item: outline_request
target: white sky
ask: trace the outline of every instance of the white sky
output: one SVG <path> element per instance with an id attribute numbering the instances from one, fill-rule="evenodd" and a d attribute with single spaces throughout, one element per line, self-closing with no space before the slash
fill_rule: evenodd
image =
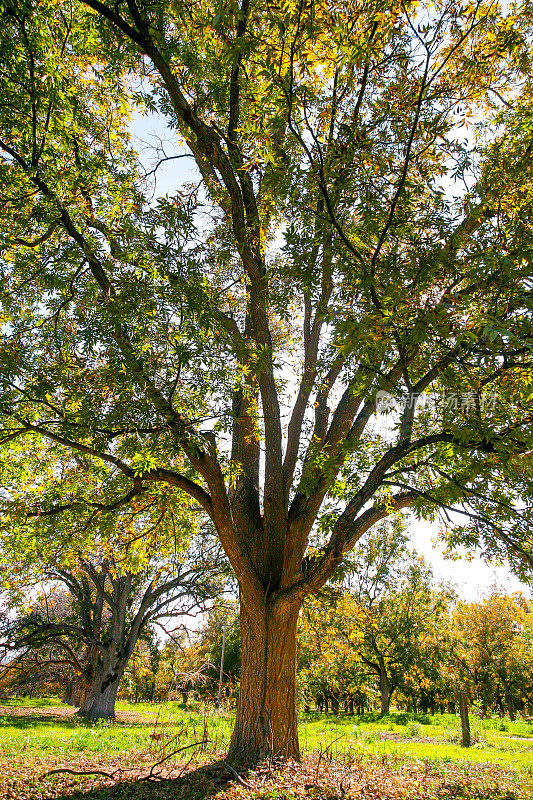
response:
<path id="1" fill-rule="evenodd" d="M 495 584 L 507 593 L 520 591 L 529 597 L 533 597 L 531 588 L 517 579 L 506 566 L 495 567 L 487 564 L 478 556 L 474 555 L 469 561 L 466 557 L 456 561 L 444 558 L 442 545 L 437 541 L 438 533 L 437 524 L 411 519 L 408 526 L 413 548 L 427 559 L 432 566 L 436 577 L 454 584 L 461 598 L 470 601 L 477 599 L 489 592 L 490 588 Z M 463 550 L 464 556 L 468 554 Z"/>

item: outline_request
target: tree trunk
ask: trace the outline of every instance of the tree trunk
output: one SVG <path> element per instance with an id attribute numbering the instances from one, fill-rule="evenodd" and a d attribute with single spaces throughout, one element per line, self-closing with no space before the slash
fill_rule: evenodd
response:
<path id="1" fill-rule="evenodd" d="M 69 705 L 73 706 L 78 707 L 76 686 L 77 678 L 75 678 L 69 683 L 64 692 L 62 696 L 62 702 Z"/>
<path id="2" fill-rule="evenodd" d="M 505 687 L 505 701 L 510 720 L 511 721 L 516 721 L 516 712 L 514 702 L 512 697 L 507 687 Z"/>
<path id="3" fill-rule="evenodd" d="M 296 698 L 296 639 L 299 605 L 254 606 L 241 598 L 241 613 L 240 618 L 242 650 L 241 676 L 236 719 L 227 759 L 235 763 L 256 763 L 267 756 L 299 759 Z"/>
<path id="4" fill-rule="evenodd" d="M 458 694 L 458 703 L 461 722 L 462 738 L 462 747 L 470 747 L 471 743 L 471 739 L 469 718 L 467 698 L 465 692 L 460 691 Z"/>
<path id="5" fill-rule="evenodd" d="M 84 705 L 91 687 L 91 683 L 88 669 L 84 673 L 84 674 L 76 676 L 70 683 L 63 696 L 63 702 L 78 708 Z"/>
<path id="6" fill-rule="evenodd" d="M 388 679 L 385 667 L 382 664 L 380 674 L 380 686 L 381 714 L 385 715 L 389 713 L 390 700 L 389 685 Z"/>
<path id="7" fill-rule="evenodd" d="M 84 704 L 76 714 L 83 719 L 95 720 L 100 719 L 115 719 L 115 706 L 119 685 L 120 675 L 109 676 L 106 680 L 99 680 L 97 684 L 92 686 L 90 691 Z"/>
<path id="8" fill-rule="evenodd" d="M 119 657 L 115 647 L 111 646 L 107 651 L 101 652 L 96 663 L 93 662 L 90 674 L 91 680 L 82 688 L 84 689 L 77 715 L 82 718 L 91 720 L 115 718 L 115 705 L 120 681 L 126 668 L 127 659 Z"/>

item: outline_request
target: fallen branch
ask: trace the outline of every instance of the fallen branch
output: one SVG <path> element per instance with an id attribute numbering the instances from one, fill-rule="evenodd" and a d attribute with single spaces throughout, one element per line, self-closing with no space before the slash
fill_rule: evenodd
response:
<path id="1" fill-rule="evenodd" d="M 253 789 L 253 787 L 250 783 L 246 781 L 238 774 L 234 768 L 230 766 L 227 762 L 224 762 L 224 765 L 230 772 L 239 783 L 245 787 L 249 789 Z"/>
<path id="2" fill-rule="evenodd" d="M 195 742 L 184 746 L 168 754 L 163 758 L 159 761 L 152 765 L 150 772 L 147 776 L 145 776 L 140 780 L 156 780 L 160 779 L 159 775 L 154 775 L 154 770 L 168 760 L 177 754 L 192 747 L 200 746 L 207 743 L 207 738 L 198 742 Z"/>
<path id="3" fill-rule="evenodd" d="M 126 771 L 120 768 L 111 773 L 101 770 L 94 770 L 78 771 L 68 768 L 59 768 L 49 771 L 43 774 L 39 780 L 43 780 L 47 777 L 57 774 L 70 774 L 74 776 L 100 776 L 105 777 L 111 780 L 116 780 L 117 774 Z M 207 743 L 207 739 L 201 741 L 192 743 L 184 746 L 168 754 L 159 761 L 152 765 L 149 774 L 139 779 L 148 781 L 153 780 L 161 780 L 159 775 L 154 774 L 154 770 L 175 755 L 192 747 L 196 747 Z"/>
<path id="4" fill-rule="evenodd" d="M 89 776 L 96 775 L 105 777 L 110 779 L 115 780 L 115 776 L 120 770 L 111 773 L 100 770 L 77 771 L 69 768 L 58 768 L 49 771 L 43 774 L 40 779 L 41 780 L 52 775 L 65 773 L 77 776 Z"/>

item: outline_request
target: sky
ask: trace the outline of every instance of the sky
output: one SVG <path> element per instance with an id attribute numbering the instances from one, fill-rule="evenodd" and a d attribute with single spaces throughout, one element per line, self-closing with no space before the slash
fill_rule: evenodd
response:
<path id="1" fill-rule="evenodd" d="M 413 519 L 409 521 L 408 529 L 411 535 L 412 547 L 429 561 L 437 578 L 451 582 L 456 588 L 460 597 L 465 600 L 472 601 L 480 598 L 490 592 L 491 587 L 495 585 L 506 593 L 520 591 L 528 597 L 533 597 L 531 588 L 516 578 L 506 566 L 495 566 L 486 564 L 478 555 L 473 555 L 470 560 L 466 558 L 467 553 L 463 550 L 465 557 L 459 560 L 446 559 L 443 554 L 443 547 L 438 542 L 438 527 L 434 524 Z"/>
<path id="2" fill-rule="evenodd" d="M 476 553 L 459 560 L 445 559 L 443 552 L 443 547 L 438 541 L 438 529 L 436 524 L 421 521 L 413 518 L 409 522 L 408 528 L 411 536 L 411 546 L 431 564 L 436 578 L 450 582 L 455 586 L 461 598 L 470 601 L 475 600 L 490 592 L 491 588 L 496 585 L 505 592 L 522 591 L 527 597 L 533 597 L 533 587 L 527 586 L 516 578 L 506 566 L 487 565 Z M 172 156 L 186 151 L 172 144 L 176 137 L 175 132 L 166 127 L 161 117 L 156 115 L 143 116 L 135 113 L 131 129 L 134 144 L 141 152 L 146 169 L 152 169 L 160 157 L 153 151 L 163 140 L 165 155 Z M 154 197 L 174 192 L 183 184 L 198 181 L 199 173 L 192 159 L 180 159 L 166 162 L 157 169 L 154 191 Z"/>

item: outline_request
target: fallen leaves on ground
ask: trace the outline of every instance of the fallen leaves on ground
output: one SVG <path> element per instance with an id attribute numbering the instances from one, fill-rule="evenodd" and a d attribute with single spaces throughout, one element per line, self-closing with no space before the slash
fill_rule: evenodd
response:
<path id="1" fill-rule="evenodd" d="M 300 763 L 288 762 L 276 766 L 265 764 L 242 775 L 249 788 L 238 781 L 224 763 L 222 753 L 219 760 L 203 763 L 182 761 L 161 772 L 159 781 L 146 781 L 151 765 L 149 756 L 145 753 L 93 758 L 77 757 L 67 763 L 59 757 L 35 757 L 29 761 L 21 754 L 14 754 L 8 763 L 0 764 L 0 797 L 4 800 L 44 800 L 60 798 L 67 800 L 175 800 L 182 798 L 189 800 L 238 800 L 245 797 L 251 800 L 296 800 L 307 797 L 317 800 L 449 800 L 530 800 L 533 796 L 533 783 L 524 781 L 515 771 L 485 764 L 403 759 L 398 756 L 373 757 L 353 755 L 338 760 L 326 761 L 319 756 L 310 756 Z M 64 773 L 42 777 L 45 772 L 63 767 L 76 771 L 98 770 L 115 774 L 114 780 L 100 775 L 80 776 Z"/>

